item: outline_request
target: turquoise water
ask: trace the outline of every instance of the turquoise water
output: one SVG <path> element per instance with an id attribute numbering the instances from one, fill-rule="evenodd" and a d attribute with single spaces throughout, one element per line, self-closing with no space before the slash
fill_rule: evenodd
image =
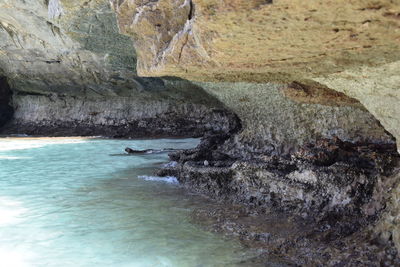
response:
<path id="1" fill-rule="evenodd" d="M 217 234 L 204 231 L 198 226 L 190 222 L 190 212 L 199 205 L 199 198 L 189 197 L 171 178 L 168 182 L 145 180 L 142 175 L 151 175 L 154 169 L 167 161 L 167 153 L 135 156 L 122 156 L 123 150 L 126 146 L 137 148 L 185 148 L 194 147 L 198 141 L 194 139 L 126 140 L 66 139 L 2 139 L 0 141 L 0 266 L 128 266 L 236 266 L 237 262 L 251 256 L 252 252 L 246 250 L 236 241 L 227 239 Z"/>

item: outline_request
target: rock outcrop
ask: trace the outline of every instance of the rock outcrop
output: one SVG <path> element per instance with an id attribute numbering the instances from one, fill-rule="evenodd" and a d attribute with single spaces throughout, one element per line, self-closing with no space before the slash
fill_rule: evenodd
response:
<path id="1" fill-rule="evenodd" d="M 400 248 L 399 209 L 397 203 L 399 196 L 399 161 L 395 146 L 396 138 L 400 141 L 400 0 L 335 1 L 267 0 L 45 0 L 0 0 L 0 126 L 3 134 L 16 133 L 59 135 L 103 135 L 115 137 L 172 136 L 207 136 L 197 149 L 171 154 L 178 166 L 160 171 L 165 174 L 176 174 L 183 184 L 192 190 L 241 205 L 263 216 L 268 208 L 276 212 L 290 212 L 295 216 L 305 218 L 321 229 L 313 242 L 334 241 L 337 248 L 345 237 L 342 251 L 353 246 L 354 240 L 364 236 L 366 245 L 372 238 L 378 243 L 376 250 L 360 246 L 351 263 L 399 262 L 391 248 Z M 308 254 L 322 259 L 322 263 L 334 264 L 336 258 L 349 259 L 339 253 Z M 309 243 L 301 243 L 314 233 L 307 231 L 280 248 L 289 249 L 292 241 L 305 249 Z M 387 247 L 390 252 L 368 257 Z"/>
<path id="2" fill-rule="evenodd" d="M 326 192 L 318 191 L 326 175 L 321 172 L 314 177 L 315 169 L 293 170 L 289 173 L 279 173 L 279 169 L 289 169 L 290 164 L 285 167 L 275 166 L 268 171 L 264 169 L 268 163 L 261 163 L 263 167 L 250 165 L 231 165 L 238 160 L 234 155 L 246 160 L 254 159 L 260 153 L 267 157 L 292 157 L 309 146 L 315 146 L 326 138 L 333 140 L 337 137 L 354 144 L 362 142 L 389 145 L 393 144 L 392 136 L 400 141 L 400 74 L 400 4 L 399 0 L 359 1 L 340 1 L 320 2 L 279 0 L 275 1 L 244 0 L 226 1 L 203 0 L 157 1 L 113 1 L 112 5 L 117 14 L 120 31 L 133 38 L 138 58 L 137 69 L 139 74 L 145 76 L 157 76 L 172 75 L 191 80 L 216 97 L 238 115 L 242 122 L 243 127 L 241 132 L 218 145 L 214 150 L 223 152 L 224 156 L 192 151 L 184 152 L 181 168 L 178 172 L 181 181 L 202 192 L 215 196 L 231 192 L 248 197 L 253 192 L 257 196 L 279 197 L 280 206 L 293 199 L 308 199 L 307 194 L 295 185 L 299 182 L 308 184 L 307 188 L 318 195 L 330 195 Z M 367 174 L 369 182 L 375 181 L 371 189 L 379 195 L 381 208 L 375 215 L 381 216 L 385 202 L 391 199 L 392 212 L 386 211 L 376 229 L 385 242 L 392 242 L 400 248 L 397 207 L 398 191 L 395 180 L 378 174 L 375 178 Z M 331 157 L 320 151 L 315 157 L 330 162 Z M 368 189 L 341 188 L 352 192 L 352 197 L 356 197 L 358 189 L 365 193 Z M 340 170 L 360 182 L 362 176 L 351 175 L 351 170 Z M 225 163 L 212 162 L 216 157 L 228 157 Z M 391 178 L 396 177 L 399 167 L 395 164 Z M 303 153 L 302 159 L 306 161 L 310 153 Z M 369 205 L 374 206 L 373 198 L 370 194 Z M 365 176 L 365 166 L 360 165 L 360 170 Z M 282 181 L 289 175 L 293 181 Z M 270 192 L 272 187 L 284 190 Z M 328 203 L 335 202 L 332 193 Z M 346 198 L 335 201 L 341 203 L 347 202 Z M 381 181 L 388 181 L 392 181 L 390 186 Z M 325 190 L 332 187 L 325 183 Z M 264 202 L 256 197 L 255 202 Z M 273 178 L 277 172 L 279 178 Z"/>
<path id="3" fill-rule="evenodd" d="M 357 99 L 399 140 L 400 94 L 399 86 L 400 34 L 400 4 L 399 0 L 311 2 L 298 0 L 280 0 L 276 1 L 244 0 L 229 1 L 197 0 L 161 1 L 112 1 L 118 16 L 119 26 L 122 32 L 133 37 L 138 56 L 138 74 L 146 76 L 173 75 L 192 80 L 212 82 L 259 82 L 277 81 L 282 82 L 301 81 L 308 82 L 315 81 Z"/>
<path id="4" fill-rule="evenodd" d="M 135 96 L 127 97 L 85 97 L 53 95 L 14 95 L 12 105 L 15 109 L 13 120 L 2 129 L 3 134 L 18 134 L 61 136 L 82 135 L 87 136 L 132 137 L 199 137 L 208 132 L 219 133 L 228 133 L 240 127 L 240 122 L 235 114 L 226 110 L 221 103 L 207 95 L 201 90 L 186 83 L 187 87 L 179 88 L 180 81 L 176 87 L 173 82 L 161 91 L 143 92 Z"/>
<path id="5" fill-rule="evenodd" d="M 0 5 L 0 77 L 7 77 L 7 87 L 1 82 L 0 124 L 10 119 L 10 105 L 14 110 L 14 119 L 3 129 L 3 133 L 13 133 L 43 135 L 101 135 L 121 137 L 180 136 L 199 136 L 208 131 L 227 131 L 237 123 L 236 118 L 226 110 L 222 103 L 207 94 L 200 88 L 188 82 L 177 79 L 143 78 L 136 75 L 136 56 L 131 39 L 119 33 L 115 14 L 107 0 L 85 1 L 81 0 L 67 1 L 52 0 L 48 1 L 15 1 L 1 0 Z M 13 93 L 12 100 L 8 92 L 9 86 Z"/>
<path id="6" fill-rule="evenodd" d="M 307 145 L 289 157 L 271 156 L 253 151 L 250 158 L 237 152 L 232 153 L 227 136 L 214 136 L 204 137 L 201 144 L 195 149 L 170 153 L 170 158 L 175 162 L 158 171 L 157 175 L 176 176 L 181 184 L 190 190 L 236 205 L 231 208 L 203 209 L 195 213 L 196 219 L 211 221 L 212 230 L 221 230 L 244 240 L 261 243 L 257 245 L 304 266 L 325 265 L 334 266 L 339 263 L 348 266 L 361 264 L 374 266 L 381 264 L 398 265 L 400 261 L 392 247 L 398 237 L 391 235 L 399 218 L 392 213 L 378 224 L 379 233 L 374 229 L 364 230 L 374 224 L 381 215 L 388 200 L 390 188 L 398 184 L 398 169 L 400 161 L 395 145 L 384 145 L 344 142 L 338 138 L 321 140 L 315 144 Z M 398 208 L 394 199 L 392 212 Z M 282 226 L 270 225 L 275 220 Z"/>

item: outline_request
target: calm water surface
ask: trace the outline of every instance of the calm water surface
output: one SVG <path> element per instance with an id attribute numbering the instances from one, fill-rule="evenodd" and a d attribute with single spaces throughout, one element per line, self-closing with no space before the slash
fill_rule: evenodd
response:
<path id="1" fill-rule="evenodd" d="M 198 226 L 190 222 L 190 212 L 200 204 L 198 200 L 183 194 L 182 189 L 177 184 L 143 179 L 137 176 L 151 175 L 154 169 L 168 161 L 167 153 L 135 156 L 122 156 L 123 149 L 128 146 L 140 149 L 149 148 L 192 148 L 199 142 L 195 139 L 123 140 L 74 139 L 14 139 L 0 138 L 0 266 L 75 266 L 223 266 L 235 266 L 239 262 L 254 255 L 254 252 L 244 249 L 237 241 L 226 239 L 219 235 L 204 231 Z"/>

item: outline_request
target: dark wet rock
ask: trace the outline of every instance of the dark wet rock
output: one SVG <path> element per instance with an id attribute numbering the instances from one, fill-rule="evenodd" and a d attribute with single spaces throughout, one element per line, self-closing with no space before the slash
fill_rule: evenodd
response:
<path id="1" fill-rule="evenodd" d="M 5 124 L 12 118 L 14 110 L 13 109 L 10 105 L 10 102 L 12 94 L 7 80 L 6 77 L 1 77 L 0 75 L 0 127 L 1 127 Z"/>
<path id="2" fill-rule="evenodd" d="M 199 137 L 206 133 L 227 133 L 235 129 L 240 122 L 234 114 L 223 108 L 222 104 L 200 90 L 192 93 L 197 95 L 196 99 L 190 99 L 186 96 L 188 88 L 180 90 L 171 87 L 165 94 L 158 93 L 142 94 L 135 97 L 102 97 L 92 98 L 57 95 L 23 95 L 19 94 L 13 96 L 13 106 L 15 110 L 14 119 L 2 130 L 2 134 L 19 134 L 57 136 L 71 136 L 75 135 L 86 136 L 103 136 L 119 138 L 126 137 L 136 138 L 151 137 Z"/>
<path id="3" fill-rule="evenodd" d="M 232 158 L 231 145 L 235 140 L 226 136 L 211 135 L 204 138 L 197 148 L 170 153 L 170 158 L 178 163 L 171 167 L 166 167 L 158 171 L 157 175 L 172 175 L 177 177 L 181 185 L 193 192 L 208 196 L 225 204 L 224 208 L 219 207 L 195 211 L 192 219 L 210 230 L 221 232 L 238 237 L 248 245 L 266 249 L 268 255 L 275 254 L 288 258 L 301 265 L 317 264 L 333 266 L 350 266 L 359 264 L 375 266 L 388 257 L 398 262 L 397 254 L 391 257 L 386 251 L 391 245 L 387 242 L 377 246 L 371 246 L 372 238 L 368 231 L 378 220 L 383 211 L 389 195 L 383 188 L 390 188 L 395 185 L 400 159 L 394 144 L 354 143 L 344 141 L 337 138 L 319 140 L 315 143 L 305 145 L 291 156 L 260 153 L 253 151 L 246 151 Z"/>
<path id="4" fill-rule="evenodd" d="M 161 153 L 173 151 L 175 150 L 171 148 L 157 149 L 146 149 L 140 150 L 134 149 L 127 147 L 126 146 L 125 151 L 129 154 L 146 154 Z"/>
<path id="5" fill-rule="evenodd" d="M 125 152 L 127 152 L 129 154 L 141 154 L 152 153 L 155 151 L 152 149 L 136 150 L 132 149 L 128 147 L 126 149 L 125 147 Z"/>
<path id="6" fill-rule="evenodd" d="M 231 157 L 228 151 L 224 153 L 224 145 L 216 149 L 221 142 L 215 142 L 217 136 L 212 136 L 210 140 L 205 139 L 197 148 L 170 153 L 170 158 L 179 163 L 178 167 L 174 167 L 174 173 L 179 172 L 178 177 L 181 183 L 191 189 L 203 194 L 218 198 L 226 199 L 236 203 L 241 203 L 258 207 L 274 207 L 285 210 L 295 210 L 300 213 L 304 210 L 313 210 L 319 214 L 331 211 L 344 210 L 351 213 L 359 212 L 364 203 L 368 203 L 372 195 L 373 189 L 378 180 L 390 175 L 394 167 L 398 162 L 398 158 L 395 145 L 357 144 L 342 141 L 337 138 L 333 140 L 322 140 L 304 147 L 290 157 L 272 156 L 254 153 L 252 160 L 243 160 Z M 212 146 L 207 149 L 207 145 Z M 225 137 L 221 138 L 226 141 Z"/>
<path id="7" fill-rule="evenodd" d="M 0 106 L 0 127 L 1 127 L 5 124 L 11 119 L 13 115 L 13 110 L 11 106 L 6 105 L 4 106 Z"/>

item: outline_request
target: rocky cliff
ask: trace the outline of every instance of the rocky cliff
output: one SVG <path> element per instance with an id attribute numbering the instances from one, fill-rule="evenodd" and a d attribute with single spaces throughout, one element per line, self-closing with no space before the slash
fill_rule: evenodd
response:
<path id="1" fill-rule="evenodd" d="M 338 249 L 308 254 L 297 253 L 293 259 L 310 256 L 323 258 L 322 263 L 362 262 L 372 264 L 387 262 L 396 263 L 397 252 L 391 253 L 393 246 L 400 248 L 399 212 L 397 207 L 399 158 L 395 151 L 396 138 L 400 140 L 400 2 L 396 0 L 363 1 L 237 0 L 157 0 L 153 1 L 133 0 L 0 0 L 0 125 L 4 134 L 17 133 L 56 135 L 103 135 L 117 137 L 169 136 L 206 136 L 197 149 L 171 155 L 178 165 L 160 172 L 177 175 L 182 184 L 195 191 L 251 208 L 250 214 L 265 214 L 265 209 L 288 212 L 305 218 L 320 232 L 303 233 L 283 244 L 277 242 L 281 252 L 294 243 L 299 251 L 310 245 L 298 241 L 304 239 L 323 242 Z M 365 239 L 352 256 L 339 255 L 340 242 L 344 241 L 343 249 L 351 248 L 361 237 Z M 251 229 L 244 225 L 241 233 L 251 236 Z M 369 245 L 372 239 L 379 244 L 371 250 Z"/>
<path id="2" fill-rule="evenodd" d="M 286 0 L 268 1 L 252 0 L 218 1 L 208 0 L 154 1 L 123 1 L 111 1 L 117 14 L 120 31 L 133 38 L 138 58 L 138 74 L 145 76 L 173 75 L 195 81 L 236 113 L 242 121 L 243 130 L 229 140 L 213 145 L 216 153 L 210 153 L 201 149 L 171 157 L 181 163 L 177 170 L 170 170 L 179 176 L 182 183 L 213 195 L 230 198 L 229 193 L 242 196 L 240 202 L 270 203 L 277 196 L 281 203 L 292 202 L 285 197 L 293 197 L 306 207 L 307 199 L 300 188 L 306 184 L 315 194 L 321 185 L 314 187 L 315 182 L 303 180 L 312 179 L 314 171 L 300 167 L 293 162 L 283 167 L 279 164 L 288 153 L 293 159 L 299 151 L 303 159 L 326 164 L 350 164 L 349 150 L 363 151 L 362 142 L 388 144 L 392 143 L 390 135 L 400 140 L 400 77 L 399 73 L 400 43 L 400 2 L 396 0 L 366 1 L 292 1 Z M 381 221 L 380 237 L 399 246 L 398 214 L 386 212 Z M 391 183 L 387 189 L 377 189 L 379 182 L 373 186 L 381 199 L 398 199 L 397 190 L 389 190 L 398 183 L 393 179 L 367 175 L 370 181 L 376 179 Z M 267 172 L 262 168 L 237 164 L 237 154 L 243 159 L 255 158 L 273 166 Z M 339 143 L 321 140 L 325 138 L 332 140 L 337 137 L 361 147 L 348 150 Z M 341 188 L 329 197 L 326 193 L 317 193 L 326 197 L 328 202 L 333 203 Z M 279 172 L 280 168 L 286 169 L 276 181 L 270 173 Z M 321 173 L 316 177 L 317 185 L 325 175 Z M 350 187 L 354 198 L 359 187 Z M 391 177 L 395 177 L 398 171 L 396 163 Z M 348 158 L 340 156 L 343 148 Z M 276 154 L 281 160 L 267 157 Z M 367 202 L 372 203 L 374 198 L 371 194 Z M 387 132 L 377 133 L 377 129 L 383 130 L 382 125 Z M 289 177 L 289 181 L 284 182 L 281 177 Z M 352 177 L 362 183 L 362 178 Z M 326 183 L 322 187 L 331 187 Z M 257 153 L 264 154 L 257 158 Z"/>
<path id="3" fill-rule="evenodd" d="M 133 37 L 138 56 L 138 71 L 140 75 L 151 76 L 173 75 L 193 80 L 220 82 L 260 82 L 271 81 L 290 82 L 294 80 L 310 83 L 314 81 L 357 99 L 395 136 L 400 137 L 400 106 L 399 77 L 400 41 L 400 1 L 395 0 L 365 1 L 323 1 L 318 2 L 283 0 L 274 1 L 252 0 L 219 1 L 209 0 L 182 0 L 180 1 L 112 1 L 118 16 L 119 26 L 122 32 Z"/>
<path id="4" fill-rule="evenodd" d="M 207 94 L 200 88 L 188 82 L 177 79 L 143 78 L 136 75 L 136 56 L 131 39 L 119 33 L 115 14 L 107 0 L 87 1 L 61 1 L 57 0 L 41 1 L 9 1 L 1 0 L 0 5 L 0 65 L 2 114 L 0 124 L 10 118 L 10 106 L 14 107 L 14 118 L 2 132 L 43 135 L 100 135 L 124 137 L 162 136 L 200 136 L 207 131 L 219 131 L 237 127 L 235 119 L 232 125 L 228 125 L 232 115 L 225 111 L 222 103 Z M 8 93 L 10 87 L 13 93 L 12 100 Z"/>

